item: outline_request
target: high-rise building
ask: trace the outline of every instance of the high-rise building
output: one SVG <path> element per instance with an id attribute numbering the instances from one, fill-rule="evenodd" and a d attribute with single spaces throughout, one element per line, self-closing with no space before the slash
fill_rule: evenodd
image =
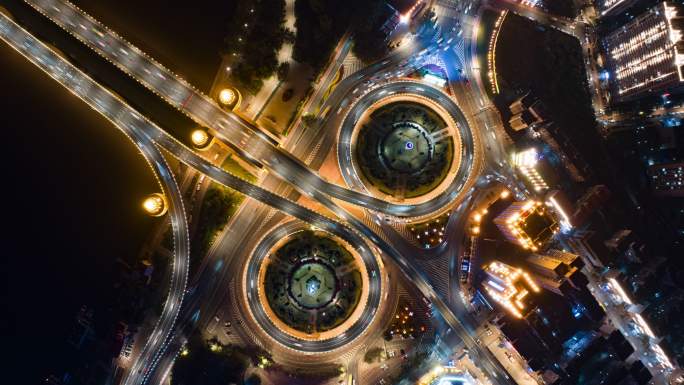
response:
<path id="1" fill-rule="evenodd" d="M 485 292 L 496 302 L 502 306 L 510 313 L 520 319 L 533 309 L 533 301 L 528 294 L 539 292 L 540 290 L 536 283 L 531 279 L 528 273 L 519 268 L 515 268 L 506 264 L 496 261 L 491 263 L 484 268 L 486 275 L 483 285 Z"/>
<path id="2" fill-rule="evenodd" d="M 522 202 L 514 202 L 498 216 L 494 220 L 494 222 L 508 240 L 521 246 L 526 249 L 536 251 L 544 247 L 559 230 L 560 226 L 556 220 L 541 202 L 531 200 Z"/>
<path id="3" fill-rule="evenodd" d="M 649 166 L 647 173 L 650 179 L 652 189 L 657 195 L 666 196 L 675 196 L 679 197 L 684 196 L 684 162 L 679 162 L 677 163 L 666 163 L 653 165 Z"/>
<path id="4" fill-rule="evenodd" d="M 682 85 L 684 78 L 682 67 L 684 63 L 684 43 L 682 39 L 684 27 L 684 19 L 680 16 L 678 7 L 672 3 L 665 1 L 645 12 L 607 36 L 603 41 L 607 54 L 607 63 L 610 71 L 612 94 L 617 101 L 625 101 L 668 88 L 674 88 Z"/>

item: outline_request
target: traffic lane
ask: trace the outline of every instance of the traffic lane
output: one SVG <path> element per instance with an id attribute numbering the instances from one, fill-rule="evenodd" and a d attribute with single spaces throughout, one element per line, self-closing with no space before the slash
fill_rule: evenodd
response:
<path id="1" fill-rule="evenodd" d="M 47 0 L 27 1 L 62 27 L 68 30 L 128 74 L 139 77 L 152 91 L 156 92 L 174 106 L 185 112 L 200 123 L 215 128 L 222 138 L 240 148 L 252 159 L 261 161 L 268 146 L 253 140 L 254 135 L 274 147 L 272 141 L 251 124 L 234 114 L 229 114 L 218 106 L 215 102 L 197 91 L 156 62 L 144 55 L 139 58 L 146 63 L 155 67 L 155 72 L 148 75 L 132 72 L 117 57 L 116 51 L 102 41 L 115 40 L 126 43 L 131 51 L 138 49 L 124 41 L 117 35 L 91 18 L 85 31 L 75 27 L 68 28 L 75 23 L 64 23 L 61 11 L 52 12 L 65 6 L 63 2 Z M 400 216 L 414 216 L 419 214 L 411 214 L 410 206 L 392 207 L 396 206 L 354 191 L 339 191 L 344 189 L 335 185 L 327 184 L 305 166 L 302 167 L 292 155 L 276 148 L 275 153 L 291 166 L 300 167 L 299 171 L 319 179 L 314 186 L 298 186 L 301 188 L 325 186 L 328 193 L 339 199 L 343 199 L 355 204 L 381 211 L 387 211 L 388 214 Z M 73 8 L 74 12 L 71 17 L 80 20 L 88 20 L 85 14 L 76 13 L 77 9 Z M 194 97 L 190 99 L 184 96 L 191 92 Z M 46 3 L 52 6 L 46 8 Z M 72 5 L 66 3 L 67 8 Z M 248 130 L 249 134 L 242 130 Z"/>
<path id="2" fill-rule="evenodd" d="M 258 189 L 250 189 L 250 191 L 248 192 L 254 193 L 258 193 L 262 199 L 269 196 L 269 193 L 262 191 Z M 284 203 L 285 208 L 288 212 L 289 211 L 293 208 L 291 207 L 286 207 L 288 206 L 292 206 L 291 202 L 282 202 L 280 203 Z M 372 232 L 371 231 L 370 237 L 374 242 L 378 242 L 380 241 L 377 237 L 373 236 Z M 269 197 L 277 201 L 278 201 L 278 199 L 274 197 Z M 240 180 L 234 182 L 239 182 L 236 184 L 240 184 Z M 313 215 L 314 218 L 317 215 Z M 241 186 L 244 187 L 246 186 Z"/>

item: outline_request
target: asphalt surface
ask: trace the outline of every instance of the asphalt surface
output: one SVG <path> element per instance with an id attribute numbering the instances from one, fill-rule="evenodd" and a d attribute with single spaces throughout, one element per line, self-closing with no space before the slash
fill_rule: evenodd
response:
<path id="1" fill-rule="evenodd" d="M 0 36 L 3 40 L 93 108 L 102 114 L 131 138 L 135 145 L 150 156 L 152 166 L 159 170 L 160 180 L 174 180 L 156 145 L 160 146 L 187 164 L 218 182 L 297 218 L 338 236 L 357 246 L 357 250 L 361 255 L 372 256 L 372 252 L 360 236 L 342 224 L 243 180 L 215 166 L 165 132 L 129 106 L 122 100 L 104 88 L 24 30 L 3 14 L 0 14 Z M 182 208 L 172 210 L 173 220 L 176 224 L 173 231 L 180 241 L 175 242 L 178 247 L 171 287 L 162 316 L 124 383 L 129 384 L 144 383 L 166 347 L 169 335 L 179 314 L 187 280 L 189 247 L 185 214 L 180 196 L 175 194 L 169 194 L 171 206 Z M 378 266 L 374 257 L 367 261 L 374 271 Z M 371 306 L 371 312 L 365 316 L 364 322 L 370 321 L 375 312 Z M 377 310 L 377 299 L 371 302 Z"/>
<path id="2" fill-rule="evenodd" d="M 126 73 L 198 123 L 211 129 L 215 137 L 234 146 L 241 151 L 244 157 L 266 167 L 281 178 L 288 181 L 303 191 L 315 190 L 331 197 L 372 210 L 399 217 L 411 217 L 425 215 L 433 205 L 423 204 L 419 205 L 391 203 L 374 197 L 327 182 L 293 155 L 277 145 L 271 137 L 239 115 L 221 108 L 215 101 L 194 88 L 188 83 L 146 55 L 137 48 L 70 3 L 62 0 L 26 0 L 27 3 Z"/>
<path id="3" fill-rule="evenodd" d="M 422 272 L 391 245 L 378 236 L 363 223 L 337 206 L 320 187 L 310 190 L 314 185 L 311 180 L 303 183 L 293 183 L 334 212 L 381 249 L 399 266 L 404 273 L 412 277 L 415 284 L 433 304 L 446 321 L 457 333 L 476 358 L 494 378 L 504 382 L 500 366 L 477 345 L 471 336 L 472 331 L 461 322 L 454 311 L 436 293 Z M 152 139 L 189 165 L 208 175 L 215 180 L 327 231 L 338 233 L 344 226 L 321 215 L 301 207 L 290 201 L 233 176 L 214 166 L 142 117 L 132 114 L 132 120 L 127 122 L 116 120 L 148 134 Z M 211 117 L 216 122 L 224 137 L 227 132 L 242 145 L 253 150 L 257 154 L 273 154 L 271 142 L 258 132 L 243 130 L 230 130 L 226 127 L 228 119 L 244 125 L 243 121 L 235 115 L 227 115 L 227 119 L 222 116 L 227 114 L 212 103 L 200 103 L 192 109 L 195 118 L 209 122 Z M 191 89 L 183 87 L 183 83 L 178 81 L 167 82 L 167 75 L 144 66 L 140 66 L 141 72 L 149 71 L 150 86 L 157 82 L 159 94 L 169 100 L 175 100 L 176 105 L 189 106 L 199 99 L 192 97 Z M 103 111 L 106 116 L 119 116 L 124 106 L 117 106 L 121 101 L 95 84 L 75 84 L 64 82 L 74 93 L 82 93 Z M 86 34 L 100 38 L 112 35 L 102 30 L 91 20 L 86 18 L 84 27 L 74 28 L 85 28 Z M 143 54 L 132 55 L 127 46 L 119 46 L 110 50 L 117 55 L 126 55 L 127 61 L 139 62 Z M 47 63 L 46 71 L 66 71 L 66 78 L 73 76 L 73 68 L 66 69 Z M 282 171 L 288 172 L 292 164 L 298 164 L 306 169 L 299 161 L 284 157 L 286 164 Z M 399 209 L 398 214 L 405 214 L 411 210 L 410 206 Z M 110 48 L 117 45 L 113 39 L 108 45 L 101 41 L 99 42 Z M 261 159 L 278 162 L 278 157 L 271 159 L 263 155 Z M 375 210 L 397 214 L 395 206 L 392 210 Z M 303 175 L 310 175 L 320 181 L 317 175 L 308 171 Z M 294 173 L 292 179 L 301 175 Z M 359 247 L 367 247 L 364 242 Z M 68 8 L 65 13 L 74 11 Z M 278 167 L 272 167 L 277 173 Z M 35 52 L 28 52 L 32 57 Z"/>

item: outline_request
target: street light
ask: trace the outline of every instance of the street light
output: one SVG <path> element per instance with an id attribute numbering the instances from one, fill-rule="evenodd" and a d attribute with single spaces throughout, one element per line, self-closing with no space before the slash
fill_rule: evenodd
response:
<path id="1" fill-rule="evenodd" d="M 227 88 L 222 90 L 221 90 L 219 94 L 219 101 L 223 104 L 230 104 L 235 101 L 235 92 L 232 90 Z"/>
<path id="2" fill-rule="evenodd" d="M 166 201 L 163 195 L 159 193 L 154 193 L 149 196 L 143 201 L 142 206 L 145 211 L 150 215 L 156 217 L 161 216 L 165 214 L 167 210 L 167 206 Z"/>
<path id="3" fill-rule="evenodd" d="M 209 136 L 206 131 L 199 129 L 196 130 L 191 133 L 191 139 L 193 144 L 198 147 L 202 147 L 206 145 L 207 144 L 209 140 Z"/>

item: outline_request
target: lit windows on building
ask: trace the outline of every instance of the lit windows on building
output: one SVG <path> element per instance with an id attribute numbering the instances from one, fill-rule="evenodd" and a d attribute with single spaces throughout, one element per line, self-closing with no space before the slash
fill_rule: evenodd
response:
<path id="1" fill-rule="evenodd" d="M 633 5 L 637 0 L 601 0 L 599 6 L 601 16 L 613 14 L 617 14 L 625 10 Z"/>
<path id="2" fill-rule="evenodd" d="M 684 163 L 665 163 L 663 164 L 656 164 L 649 167 L 647 171 L 652 188 L 656 194 L 666 196 L 684 196 Z"/>
<path id="3" fill-rule="evenodd" d="M 530 200 L 523 202 L 514 202 L 498 216 L 493 220 L 496 225 L 508 240 L 521 246 L 526 249 L 536 251 L 545 246 L 548 242 L 559 230 L 559 224 L 542 203 L 537 201 Z"/>
<path id="4" fill-rule="evenodd" d="M 524 270 L 499 262 L 495 261 L 486 266 L 484 270 L 486 277 L 483 282 L 483 287 L 486 293 L 496 302 L 517 318 L 523 318 L 533 307 L 529 295 L 540 291 L 539 287 Z"/>
<path id="5" fill-rule="evenodd" d="M 527 180 L 537 192 L 548 189 L 549 187 L 537 169 L 538 159 L 538 154 L 535 148 L 531 148 L 527 150 L 518 152 L 513 155 L 512 161 L 514 165 Z"/>
<path id="6" fill-rule="evenodd" d="M 682 68 L 684 64 L 684 43 L 682 39 L 682 29 L 683 18 L 678 15 L 678 9 L 673 3 L 663 2 L 642 14 L 606 37 L 603 42 L 607 52 L 608 65 L 612 74 L 611 79 L 612 91 L 617 100 L 627 100 L 642 94 L 657 91 L 667 87 L 678 87 L 684 79 Z"/>

